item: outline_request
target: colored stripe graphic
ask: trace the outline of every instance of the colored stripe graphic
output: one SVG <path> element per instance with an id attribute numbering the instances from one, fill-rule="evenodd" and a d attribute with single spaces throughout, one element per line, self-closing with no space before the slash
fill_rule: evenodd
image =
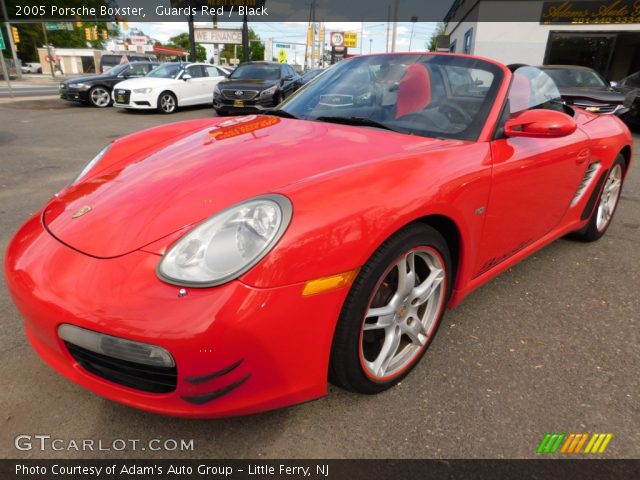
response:
<path id="1" fill-rule="evenodd" d="M 536 451 L 537 455 L 544 454 L 553 454 L 557 452 L 564 454 L 577 454 L 581 453 L 590 454 L 597 454 L 604 453 L 613 436 L 611 433 L 596 433 L 592 434 L 586 433 L 560 433 L 555 432 L 545 434 Z M 586 449 L 582 450 L 586 442 Z"/>
<path id="2" fill-rule="evenodd" d="M 544 437 L 537 450 L 537 454 L 544 454 L 555 453 L 558 449 L 562 441 L 566 435 L 565 433 L 547 433 Z"/>

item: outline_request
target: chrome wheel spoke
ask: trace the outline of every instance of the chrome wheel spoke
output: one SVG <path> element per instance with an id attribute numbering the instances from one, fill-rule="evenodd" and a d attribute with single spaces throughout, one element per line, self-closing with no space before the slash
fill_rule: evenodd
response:
<path id="1" fill-rule="evenodd" d="M 420 347 L 423 345 L 427 337 L 427 333 L 422 323 L 416 319 L 414 319 L 413 323 L 407 326 L 405 332 L 412 342 L 416 345 Z"/>
<path id="2" fill-rule="evenodd" d="M 596 214 L 596 228 L 600 231 L 604 230 L 612 219 L 619 197 L 622 184 L 622 167 L 618 164 L 613 167 L 602 191 Z"/>
<path id="3" fill-rule="evenodd" d="M 434 269 L 430 273 L 427 279 L 413 289 L 411 293 L 411 303 L 413 306 L 425 304 L 429 300 L 438 289 L 444 280 L 444 271 L 441 269 Z"/>
<path id="4" fill-rule="evenodd" d="M 410 292 L 415 285 L 416 278 L 415 269 L 415 252 L 411 252 L 403 258 L 398 265 L 398 294 L 403 295 L 403 296 Z"/>
<path id="5" fill-rule="evenodd" d="M 401 333 L 399 327 L 395 326 L 390 326 L 385 334 L 385 339 L 379 354 L 375 361 L 371 363 L 371 369 L 374 373 L 376 375 L 381 377 L 384 376 L 392 361 L 395 356 L 400 345 L 401 337 Z"/>

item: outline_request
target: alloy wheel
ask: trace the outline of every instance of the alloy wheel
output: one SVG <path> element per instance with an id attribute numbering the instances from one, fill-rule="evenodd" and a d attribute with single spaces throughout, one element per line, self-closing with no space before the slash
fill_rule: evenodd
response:
<path id="1" fill-rule="evenodd" d="M 101 108 L 110 105 L 110 97 L 109 92 L 105 89 L 101 87 L 97 87 L 92 89 L 90 94 L 92 103 L 96 106 Z"/>
<path id="2" fill-rule="evenodd" d="M 446 296 L 446 270 L 441 256 L 431 247 L 420 247 L 407 252 L 389 268 L 383 275 L 367 308 L 360 335 L 360 360 L 366 375 L 376 381 L 382 381 L 400 374 L 409 367 L 420 354 L 433 334 Z"/>
<path id="3" fill-rule="evenodd" d="M 603 231 L 607 227 L 611 220 L 619 199 L 622 183 L 622 168 L 620 164 L 615 164 L 612 169 L 605 183 L 598 206 L 597 214 L 596 227 L 598 231 Z"/>
<path id="4" fill-rule="evenodd" d="M 166 94 L 161 97 L 160 102 L 160 106 L 164 113 L 171 113 L 175 110 L 176 106 L 176 104 L 175 100 L 173 96 L 169 94 Z"/>

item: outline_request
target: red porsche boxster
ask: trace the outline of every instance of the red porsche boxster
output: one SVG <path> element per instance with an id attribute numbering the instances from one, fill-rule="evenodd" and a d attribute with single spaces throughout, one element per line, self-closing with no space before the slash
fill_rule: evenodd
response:
<path id="1" fill-rule="evenodd" d="M 570 234 L 587 242 L 599 239 L 611 223 L 631 157 L 632 138 L 626 126 L 614 116 L 601 116 L 565 106 L 551 77 L 534 67 L 509 68 L 493 61 L 465 55 L 412 53 L 362 56 L 343 61 L 316 78 L 276 109 L 242 117 L 201 119 L 165 125 L 117 139 L 98 154 L 81 173 L 20 228 L 8 247 L 5 266 L 9 290 L 24 319 L 27 336 L 38 354 L 60 373 L 92 391 L 127 405 L 169 415 L 210 417 L 249 414 L 314 399 L 326 393 L 328 380 L 356 392 L 377 393 L 396 385 L 419 362 L 433 338 L 447 306 L 456 306 L 470 291 L 560 236 Z"/>

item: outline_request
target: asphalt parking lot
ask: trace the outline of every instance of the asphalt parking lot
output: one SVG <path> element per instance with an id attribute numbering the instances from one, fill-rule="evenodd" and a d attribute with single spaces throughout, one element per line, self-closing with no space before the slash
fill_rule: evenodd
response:
<path id="1" fill-rule="evenodd" d="M 41 361 L 28 345 L 20 319 L 0 279 L 0 429 L 0 456 L 4 458 L 156 457 L 189 458 L 532 458 L 545 432 L 611 432 L 614 436 L 604 456 L 611 458 L 640 458 L 640 294 L 640 158 L 636 152 L 617 213 L 605 238 L 589 245 L 561 239 L 469 296 L 458 309 L 448 311 L 433 345 L 419 366 L 400 386 L 378 396 L 360 396 L 331 386 L 327 396 L 317 401 L 255 416 L 218 420 L 189 420 L 168 418 L 142 412 L 105 400 L 64 379 Z M 98 110 L 53 99 L 0 104 L 0 250 L 3 254 L 10 237 L 20 224 L 77 173 L 107 142 L 125 134 L 171 121 L 212 116 L 211 108 L 190 109 L 168 116 L 145 112 L 128 113 L 117 109 Z M 114 439 L 194 439 L 193 452 L 135 452 L 17 451 L 13 439 L 20 434 L 44 434 L 63 439 L 92 439 L 109 443 Z M 640 136 L 635 135 L 636 148 L 640 148 Z"/>

